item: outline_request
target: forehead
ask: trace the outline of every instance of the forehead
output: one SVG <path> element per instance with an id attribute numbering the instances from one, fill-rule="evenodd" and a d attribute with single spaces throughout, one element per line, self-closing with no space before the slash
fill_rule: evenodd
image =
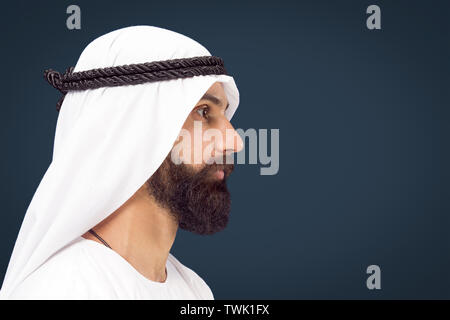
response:
<path id="1" fill-rule="evenodd" d="M 223 86 L 224 85 L 220 82 L 215 82 L 204 94 L 197 103 L 201 103 L 204 101 L 208 101 L 213 104 L 223 108 L 228 109 L 229 105 Z"/>
<path id="2" fill-rule="evenodd" d="M 226 104 L 227 104 L 227 99 L 222 82 L 216 82 L 205 92 L 216 97 Z"/>

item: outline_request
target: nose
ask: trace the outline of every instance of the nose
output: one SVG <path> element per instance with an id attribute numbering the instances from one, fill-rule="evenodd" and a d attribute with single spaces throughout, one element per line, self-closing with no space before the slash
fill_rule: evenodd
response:
<path id="1" fill-rule="evenodd" d="M 219 138 L 215 145 L 216 151 L 222 153 L 220 154 L 229 155 L 239 152 L 243 149 L 243 140 L 233 126 L 229 121 L 229 120 L 224 117 L 223 125 L 220 129 L 222 133 L 223 138 L 221 142 Z"/>

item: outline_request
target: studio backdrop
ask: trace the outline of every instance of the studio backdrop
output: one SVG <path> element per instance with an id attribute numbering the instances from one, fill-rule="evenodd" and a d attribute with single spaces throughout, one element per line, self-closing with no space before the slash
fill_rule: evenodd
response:
<path id="1" fill-rule="evenodd" d="M 329 0 L 281 1 L 86 1 L 30 2 L 19 0 L 2 4 L 0 24 L 3 31 L 0 120 L 1 166 L 0 281 L 2 281 L 26 210 L 52 158 L 54 136 L 58 113 L 54 108 L 59 95 L 43 78 L 43 70 L 51 68 L 61 71 L 75 64 L 83 48 L 100 35 L 126 26 L 151 25 L 179 32 L 203 44 L 211 53 L 224 59 L 227 70 L 234 77 L 240 94 L 239 108 L 231 121 L 243 138 L 245 147 L 229 181 L 232 203 L 229 224 L 225 230 L 211 236 L 194 234 L 179 230 L 171 252 L 206 281 L 217 299 L 450 299 L 450 89 L 450 51 L 448 14 L 450 7 L 447 1 L 333 1 Z"/>

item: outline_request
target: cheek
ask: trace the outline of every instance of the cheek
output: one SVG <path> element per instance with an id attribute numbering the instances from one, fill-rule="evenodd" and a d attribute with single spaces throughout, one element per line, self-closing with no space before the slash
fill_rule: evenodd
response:
<path id="1" fill-rule="evenodd" d="M 201 167 L 204 163 L 204 155 L 208 145 L 211 143 L 207 141 L 203 141 L 203 131 L 200 127 L 190 130 L 186 129 L 189 127 L 185 126 L 182 130 L 179 135 L 172 148 L 172 159 L 178 159 L 182 162 L 186 164 L 192 165 L 196 167 Z"/>
<path id="2" fill-rule="evenodd" d="M 191 164 L 193 165 L 188 165 L 192 167 L 194 171 L 198 173 L 201 169 L 203 169 L 205 165 L 203 164 Z"/>

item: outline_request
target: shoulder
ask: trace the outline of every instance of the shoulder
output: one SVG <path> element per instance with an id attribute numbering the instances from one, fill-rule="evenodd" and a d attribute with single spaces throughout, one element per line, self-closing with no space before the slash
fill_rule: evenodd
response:
<path id="1" fill-rule="evenodd" d="M 204 280 L 194 271 L 190 268 L 181 263 L 177 258 L 170 253 L 168 258 L 181 275 L 184 278 L 186 282 L 190 283 L 194 288 L 202 299 L 209 300 L 213 300 L 214 298 L 213 294 L 210 288 Z"/>
<path id="2" fill-rule="evenodd" d="M 11 299 L 82 299 L 93 299 L 104 298 L 109 291 L 106 289 L 108 285 L 102 278 L 101 272 L 93 265 L 90 255 L 88 251 L 81 241 L 75 241 L 58 251 L 23 281 L 18 286 L 12 293 Z"/>

